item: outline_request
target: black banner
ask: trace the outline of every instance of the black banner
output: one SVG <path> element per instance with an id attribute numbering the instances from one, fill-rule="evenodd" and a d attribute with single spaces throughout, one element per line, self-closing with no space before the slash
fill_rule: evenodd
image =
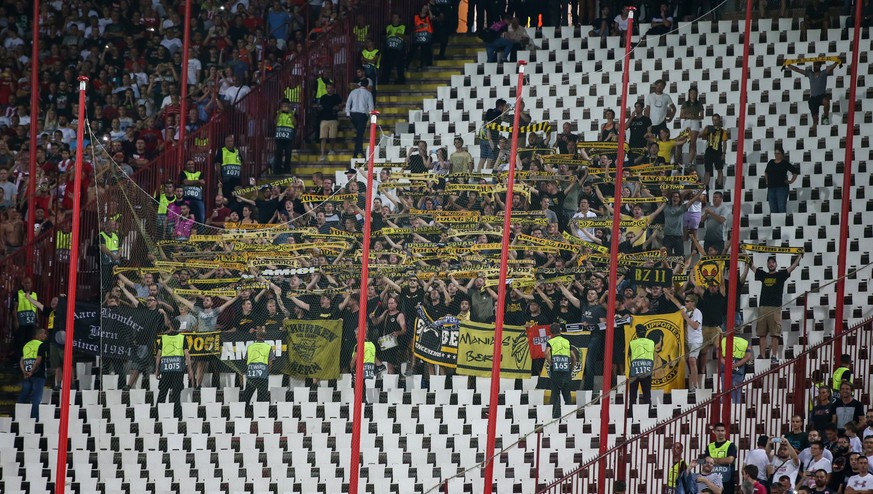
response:
<path id="1" fill-rule="evenodd" d="M 83 354 L 113 358 L 135 358 L 138 346 L 150 345 L 156 335 L 163 330 L 163 317 L 157 312 L 144 309 L 122 307 L 116 308 L 102 307 L 98 304 L 80 301 L 76 303 L 74 314 L 74 327 L 73 350 Z M 65 327 L 66 307 L 65 298 L 61 296 L 56 310 L 55 331 L 51 341 L 62 347 L 66 342 Z"/>
<path id="2" fill-rule="evenodd" d="M 671 270 L 666 268 L 655 268 L 633 267 L 628 270 L 627 276 L 630 281 L 635 284 L 647 286 L 663 286 L 668 287 L 672 285 L 672 281 L 673 274 Z"/>

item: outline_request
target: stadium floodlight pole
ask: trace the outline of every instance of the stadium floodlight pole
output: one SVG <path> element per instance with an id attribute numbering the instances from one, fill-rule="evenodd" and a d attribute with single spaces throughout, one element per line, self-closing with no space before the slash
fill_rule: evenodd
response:
<path id="1" fill-rule="evenodd" d="M 65 338 L 63 364 L 62 388 L 61 392 L 55 493 L 61 494 L 65 492 L 69 408 L 73 353 L 74 320 L 77 285 L 80 227 L 83 154 L 83 132 L 86 125 L 85 118 L 85 92 L 89 79 L 85 76 L 79 76 L 79 99 L 77 129 L 77 142 L 74 179 L 72 224 L 70 250 L 70 258 L 67 287 L 68 291 L 65 314 Z"/>
<path id="2" fill-rule="evenodd" d="M 727 424 L 731 423 L 731 396 L 733 365 L 733 352 L 737 303 L 736 296 L 740 289 L 739 284 L 739 255 L 741 219 L 742 215 L 741 206 L 743 195 L 744 152 L 746 120 L 747 112 L 747 91 L 749 72 L 752 0 L 746 0 L 746 10 L 743 61 L 741 76 L 741 88 L 739 96 L 737 142 L 737 151 L 734 171 L 735 177 L 735 184 L 731 195 L 732 205 L 732 219 L 729 270 L 731 276 L 728 292 L 724 359 L 725 363 L 722 379 L 721 417 L 715 417 L 721 422 Z"/>
<path id="3" fill-rule="evenodd" d="M 181 70 L 180 105 L 180 114 L 177 122 L 178 128 L 179 139 L 176 144 L 178 156 L 176 169 L 181 170 L 184 168 L 185 150 L 184 144 L 186 137 L 187 109 L 188 87 L 188 72 L 190 41 L 191 9 L 191 4 L 194 0 L 183 0 L 185 3 L 185 17 L 183 31 L 182 63 Z"/>
<path id="4" fill-rule="evenodd" d="M 371 228 L 373 192 L 374 162 L 375 155 L 378 111 L 373 110 L 370 114 L 370 131 L 369 156 L 367 168 L 365 210 L 363 229 L 361 279 L 360 284 L 358 326 L 355 366 L 355 388 L 353 408 L 353 422 L 351 448 L 349 494 L 356 494 L 358 490 L 360 455 L 360 442 L 362 426 L 362 407 L 364 380 L 363 370 L 364 346 L 367 330 L 367 295 L 369 271 L 369 259 Z"/>
<path id="5" fill-rule="evenodd" d="M 860 26 L 861 12 L 861 0 L 856 0 L 856 6 L 854 18 L 854 28 L 852 58 L 852 62 L 849 67 L 851 74 L 847 120 L 846 149 L 843 174 L 840 232 L 838 241 L 839 249 L 837 273 L 835 333 L 839 337 L 843 332 L 845 283 L 848 236 L 848 230 L 851 219 L 849 211 L 851 196 L 854 129 L 857 95 L 857 82 L 859 63 L 859 45 L 861 34 Z M 834 355 L 841 354 L 841 339 L 837 337 Z"/>
<path id="6" fill-rule="evenodd" d="M 518 60 L 518 75 L 512 132 L 504 216 L 503 223 L 503 232 L 498 287 L 498 300 L 495 317 L 495 325 L 489 405 L 489 412 L 487 426 L 487 437 L 485 457 L 484 487 L 482 493 L 490 494 L 492 490 L 494 463 L 493 459 L 496 439 L 496 424 L 500 385 L 500 375 L 503 333 L 504 315 L 507 287 L 509 241 L 511 229 L 511 221 L 514 186 L 515 169 L 517 157 L 520 116 L 526 61 Z"/>
<path id="7" fill-rule="evenodd" d="M 625 49 L 622 86 L 621 107 L 622 118 L 619 119 L 617 150 L 615 165 L 615 192 L 614 196 L 609 268 L 607 313 L 605 330 L 606 334 L 603 362 L 603 380 L 601 398 L 601 420 L 599 450 L 601 457 L 599 463 L 598 492 L 605 492 L 606 458 L 604 454 L 608 448 L 608 433 L 610 400 L 609 395 L 611 389 L 614 331 L 623 329 L 615 326 L 615 318 L 617 297 L 616 290 L 618 246 L 620 242 L 621 202 L 621 195 L 623 176 L 623 165 L 625 158 L 625 143 L 626 121 L 624 114 L 627 108 L 629 77 L 631 69 L 631 48 L 635 8 L 630 6 L 625 42 Z"/>
<path id="8" fill-rule="evenodd" d="M 32 34 L 31 79 L 30 115 L 29 134 L 29 176 L 26 194 L 29 207 L 27 209 L 27 226 L 26 271 L 28 278 L 33 273 L 34 257 L 35 249 L 32 245 L 35 233 L 35 202 L 34 204 L 37 164 L 36 158 L 37 142 L 39 95 L 38 73 L 39 67 L 39 18 L 40 0 L 34 0 L 33 5 Z"/>

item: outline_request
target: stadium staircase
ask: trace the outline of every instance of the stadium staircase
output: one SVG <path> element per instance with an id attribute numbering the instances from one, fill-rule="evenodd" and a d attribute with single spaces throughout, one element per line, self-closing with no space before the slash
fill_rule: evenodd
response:
<path id="1" fill-rule="evenodd" d="M 269 402 L 246 407 L 228 376 L 221 376 L 224 386 L 185 392 L 182 420 L 173 417 L 171 405 L 151 405 L 158 384 L 151 378 L 147 390 L 120 391 L 109 378 L 97 389 L 99 369 L 81 363 L 78 372 L 80 389 L 73 393 L 68 479 L 74 492 L 342 492 L 347 489 L 352 391 L 349 376 L 310 387 L 298 380 L 271 376 Z M 804 245 L 809 252 L 787 285 L 787 299 L 811 292 L 783 307 L 785 358 L 802 357 L 771 370 L 769 361 L 754 361 L 756 378 L 744 404 L 735 406 L 736 421 L 750 424 L 742 431 L 773 434 L 787 422 L 786 409 L 809 384 L 795 377 L 818 367 L 829 374 L 838 351 L 855 355 L 867 403 L 870 398 L 870 326 L 859 324 L 870 315 L 869 270 L 847 280 L 847 327 L 856 328 L 836 351 L 823 344 L 834 332 L 834 290 L 823 285 L 834 277 L 842 164 L 848 81 L 845 66 L 830 81 L 836 104 L 832 123 L 811 131 L 802 97 L 807 81 L 778 71 L 783 58 L 849 52 L 849 41 L 843 30 L 811 31 L 804 43 L 789 21 L 755 21 L 752 48 L 748 143 L 742 239 L 770 245 Z M 479 492 L 482 472 L 474 466 L 483 460 L 489 380 L 433 376 L 428 391 L 415 377 L 383 376 L 377 402 L 366 407 L 362 447 L 364 492 L 423 492 L 450 478 L 447 492 Z M 599 406 L 584 407 L 563 423 L 547 426 L 537 455 L 535 426 L 549 421 L 550 412 L 533 380 L 502 381 L 496 447 L 503 448 L 523 437 L 521 444 L 498 455 L 496 470 L 497 492 L 532 492 L 537 463 L 540 483 L 560 478 L 594 457 L 601 440 L 612 448 L 620 438 L 650 431 L 641 457 L 655 466 L 629 472 L 633 492 L 646 492 L 644 483 L 664 473 L 657 459 L 668 454 L 670 440 L 684 440 L 693 454 L 706 439 L 710 390 L 655 395 L 656 406 L 651 414 L 636 412 L 628 427 L 622 419 L 623 395 L 618 393 L 611 404 L 609 437 L 599 437 Z M 594 140 L 603 108 L 618 108 L 621 52 L 616 38 L 606 42 L 577 35 L 571 28 L 556 32 L 547 28 L 535 34 L 538 52 L 519 56 L 531 61 L 525 95 L 533 120 L 586 122 L 576 131 L 586 140 Z M 631 100 L 644 96 L 653 81 L 664 77 L 677 104 L 693 83 L 700 89 L 707 116 L 720 112 L 735 127 L 741 47 L 740 23 L 703 21 L 666 36 L 665 44 L 636 49 L 633 64 Z M 482 63 L 481 51 L 477 62 L 470 62 L 418 110 L 409 110 L 408 128 L 397 133 L 403 145 L 387 146 L 380 156 L 390 162 L 401 161 L 406 144 L 421 137 L 431 145 L 448 145 L 453 135 L 476 132 L 484 109 L 513 94 L 514 66 Z M 56 394 L 46 393 L 40 423 L 30 420 L 28 406 L 17 406 L 14 417 L 0 417 L 0 490 L 7 493 L 48 491 L 54 478 L 57 422 Z M 864 191 L 873 179 L 868 132 L 860 131 L 870 119 L 873 99 L 861 97 L 858 120 L 848 270 L 870 263 L 865 245 L 873 235 L 872 204 Z M 805 177 L 792 189 L 788 214 L 766 214 L 766 190 L 755 187 L 774 144 L 780 140 Z M 870 38 L 862 39 L 859 94 L 868 95 L 873 67 L 869 62 Z M 748 281 L 741 303 L 746 321 L 755 317 L 759 284 Z M 594 492 L 586 476 L 578 492 Z M 578 393 L 577 404 L 591 399 L 590 393 Z M 731 436 L 744 448 L 750 437 Z M 676 424 L 675 428 L 654 428 L 659 424 Z"/>
<path id="2" fill-rule="evenodd" d="M 466 64 L 475 59 L 482 46 L 481 41 L 474 37 L 462 35 L 454 35 L 450 39 L 446 52 L 445 60 L 435 60 L 434 65 L 423 70 L 411 70 L 407 72 L 407 83 L 403 85 L 394 84 L 378 85 L 377 92 L 376 108 L 380 113 L 378 123 L 383 133 L 377 134 L 377 143 L 386 134 L 397 134 L 399 129 L 405 129 L 410 111 L 421 110 L 424 99 L 431 98 L 442 88 L 448 87 L 453 77 L 460 73 Z M 343 119 L 340 126 L 339 137 L 342 150 L 336 154 L 327 156 L 327 162 L 320 162 L 320 143 L 313 134 L 310 142 L 306 142 L 292 154 L 292 175 L 303 177 L 308 185 L 313 173 L 318 172 L 341 175 L 352 163 L 352 144 L 355 133 L 348 120 Z M 403 142 L 403 146 L 408 148 L 415 145 L 410 142 Z M 365 137 L 365 148 L 368 148 L 368 137 Z M 410 66 L 417 68 L 418 60 Z"/>

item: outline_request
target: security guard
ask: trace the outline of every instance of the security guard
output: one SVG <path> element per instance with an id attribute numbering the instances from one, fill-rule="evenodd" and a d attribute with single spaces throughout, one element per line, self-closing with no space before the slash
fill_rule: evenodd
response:
<path id="1" fill-rule="evenodd" d="M 419 70 L 423 70 L 426 67 L 433 65 L 433 35 L 434 29 L 428 5 L 426 4 L 422 6 L 420 13 L 414 16 L 414 42 L 412 52 L 409 56 L 408 63 L 411 66 L 415 53 L 420 51 Z"/>
<path id="2" fill-rule="evenodd" d="M 378 360 L 376 355 L 377 351 L 376 346 L 373 342 L 378 338 L 378 333 L 370 332 L 364 343 L 363 362 L 363 383 L 362 402 L 367 404 L 367 381 L 375 381 L 378 374 L 385 370 L 386 366 Z M 356 368 L 356 363 L 357 355 L 355 349 L 348 367 L 354 372 Z"/>
<path id="3" fill-rule="evenodd" d="M 235 138 L 233 133 L 225 137 L 225 144 L 216 154 L 214 161 L 216 175 L 221 178 L 223 196 L 233 203 L 234 201 L 233 190 L 241 183 L 242 167 L 242 157 L 239 149 L 235 148 Z"/>
<path id="4" fill-rule="evenodd" d="M 843 354 L 840 358 L 840 365 L 834 372 L 831 385 L 835 396 L 839 396 L 839 388 L 843 381 L 847 381 L 851 384 L 853 384 L 853 377 L 851 356 L 847 354 Z"/>
<path id="5" fill-rule="evenodd" d="M 61 228 L 56 228 L 55 249 L 55 257 L 58 262 L 65 264 L 69 263 L 70 258 L 71 242 L 72 237 L 69 224 L 68 222 L 61 223 Z"/>
<path id="6" fill-rule="evenodd" d="M 278 110 L 276 119 L 275 144 L 275 153 L 273 167 L 273 174 L 290 173 L 290 169 L 292 150 L 292 144 L 295 138 L 296 132 L 296 124 L 295 115 L 288 99 L 283 99 Z"/>
<path id="7" fill-rule="evenodd" d="M 732 387 L 736 387 L 744 381 L 746 372 L 746 365 L 752 358 L 752 352 L 748 340 L 734 336 L 732 349 L 733 353 L 732 376 Z M 731 393 L 731 398 L 734 403 L 741 403 L 742 394 L 742 390 L 738 388 Z M 727 338 L 722 338 L 721 345 L 721 363 L 724 367 L 726 364 L 724 357 L 726 353 L 726 346 Z"/>
<path id="8" fill-rule="evenodd" d="M 315 99 L 318 100 L 324 95 L 327 94 L 327 86 L 334 84 L 332 79 L 330 77 L 328 69 L 322 69 L 319 76 L 316 80 L 316 90 Z"/>
<path id="9" fill-rule="evenodd" d="M 45 365 L 48 355 L 48 346 L 44 343 L 47 337 L 47 331 L 41 327 L 33 331 L 33 339 L 24 345 L 19 363 L 20 369 L 23 375 L 22 388 L 16 403 L 32 403 L 31 418 L 39 420 L 39 406 L 41 402 L 46 379 Z"/>
<path id="10" fill-rule="evenodd" d="M 392 16 L 391 23 L 385 29 L 386 38 L 385 47 L 382 60 L 384 62 L 383 69 L 384 83 L 390 84 L 392 72 L 396 71 L 396 77 L 395 82 L 398 84 L 405 84 L 406 54 L 407 41 L 406 32 L 406 26 L 400 22 L 401 16 L 395 12 Z"/>
<path id="11" fill-rule="evenodd" d="M 271 344 L 264 342 L 266 334 L 266 327 L 262 321 L 255 330 L 256 341 L 250 344 L 247 350 L 247 361 L 246 384 L 242 397 L 243 403 L 248 403 L 257 390 L 256 401 L 269 401 L 268 391 L 269 373 L 271 364 L 275 357 L 275 353 Z"/>
<path id="12" fill-rule="evenodd" d="M 548 347 L 546 351 L 546 365 L 549 370 L 549 375 L 551 383 L 551 401 L 553 418 L 561 418 L 561 397 L 566 404 L 570 404 L 571 392 L 570 386 L 572 371 L 575 367 L 577 359 L 568 340 L 561 335 L 561 323 L 552 323 L 550 327 L 551 338 L 548 342 Z"/>
<path id="13" fill-rule="evenodd" d="M 629 395 L 629 402 L 632 406 L 636 403 L 637 395 L 640 387 L 642 390 L 640 404 L 651 404 L 652 375 L 654 363 L 655 342 L 647 337 L 647 329 L 645 325 L 637 324 L 635 329 L 636 337 L 629 342 L 629 377 L 636 380 L 631 383 Z"/>
<path id="14" fill-rule="evenodd" d="M 721 474 L 724 488 L 723 494 L 734 494 L 734 486 L 735 464 L 737 453 L 737 447 L 731 441 L 727 440 L 726 428 L 723 423 L 717 423 L 713 425 L 712 431 L 716 440 L 708 444 L 706 450 L 706 455 L 714 459 L 715 465 L 713 471 Z"/>
<path id="15" fill-rule="evenodd" d="M 185 168 L 180 175 L 179 179 L 183 187 L 183 199 L 188 203 L 197 223 L 204 223 L 205 219 L 205 212 L 204 195 L 203 190 L 205 185 L 205 181 L 202 177 L 202 172 L 194 169 L 196 165 L 193 159 L 188 159 L 185 164 Z"/>
<path id="16" fill-rule="evenodd" d="M 365 46 L 361 52 L 361 62 L 366 76 L 372 80 L 375 87 L 378 87 L 379 81 L 379 73 L 382 55 L 381 51 L 375 46 L 375 42 L 371 39 L 366 40 Z"/>
<path id="17" fill-rule="evenodd" d="M 158 238 L 163 239 L 168 236 L 168 226 L 167 219 L 168 207 L 171 203 L 176 202 L 175 187 L 171 180 L 163 184 L 163 190 L 157 193 L 156 196 L 158 203 L 156 214 L 156 227 Z"/>
<path id="18" fill-rule="evenodd" d="M 105 222 L 104 228 L 99 234 L 100 261 L 101 279 L 101 289 L 102 293 L 106 293 L 112 288 L 114 277 L 113 268 L 121 263 L 120 240 L 117 231 L 117 223 L 114 219 L 110 219 Z"/>
<path id="19" fill-rule="evenodd" d="M 175 416 L 181 418 L 181 392 L 184 386 L 183 377 L 187 371 L 189 382 L 194 382 L 193 370 L 191 363 L 187 338 L 179 332 L 179 320 L 173 320 L 171 330 L 158 339 L 155 366 L 155 375 L 159 380 L 159 391 L 157 403 L 164 403 L 169 392 L 172 391 L 171 400 L 174 404 L 174 410 Z"/>

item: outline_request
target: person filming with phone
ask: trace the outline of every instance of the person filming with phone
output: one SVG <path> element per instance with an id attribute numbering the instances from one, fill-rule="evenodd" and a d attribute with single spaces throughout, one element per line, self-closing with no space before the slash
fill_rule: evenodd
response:
<path id="1" fill-rule="evenodd" d="M 773 437 L 767 446 L 766 451 L 770 459 L 770 463 L 767 468 L 768 474 L 771 479 L 771 485 L 779 483 L 779 479 L 783 476 L 787 476 L 790 479 L 791 485 L 795 485 L 800 466 L 798 456 L 796 451 L 785 437 Z"/>

